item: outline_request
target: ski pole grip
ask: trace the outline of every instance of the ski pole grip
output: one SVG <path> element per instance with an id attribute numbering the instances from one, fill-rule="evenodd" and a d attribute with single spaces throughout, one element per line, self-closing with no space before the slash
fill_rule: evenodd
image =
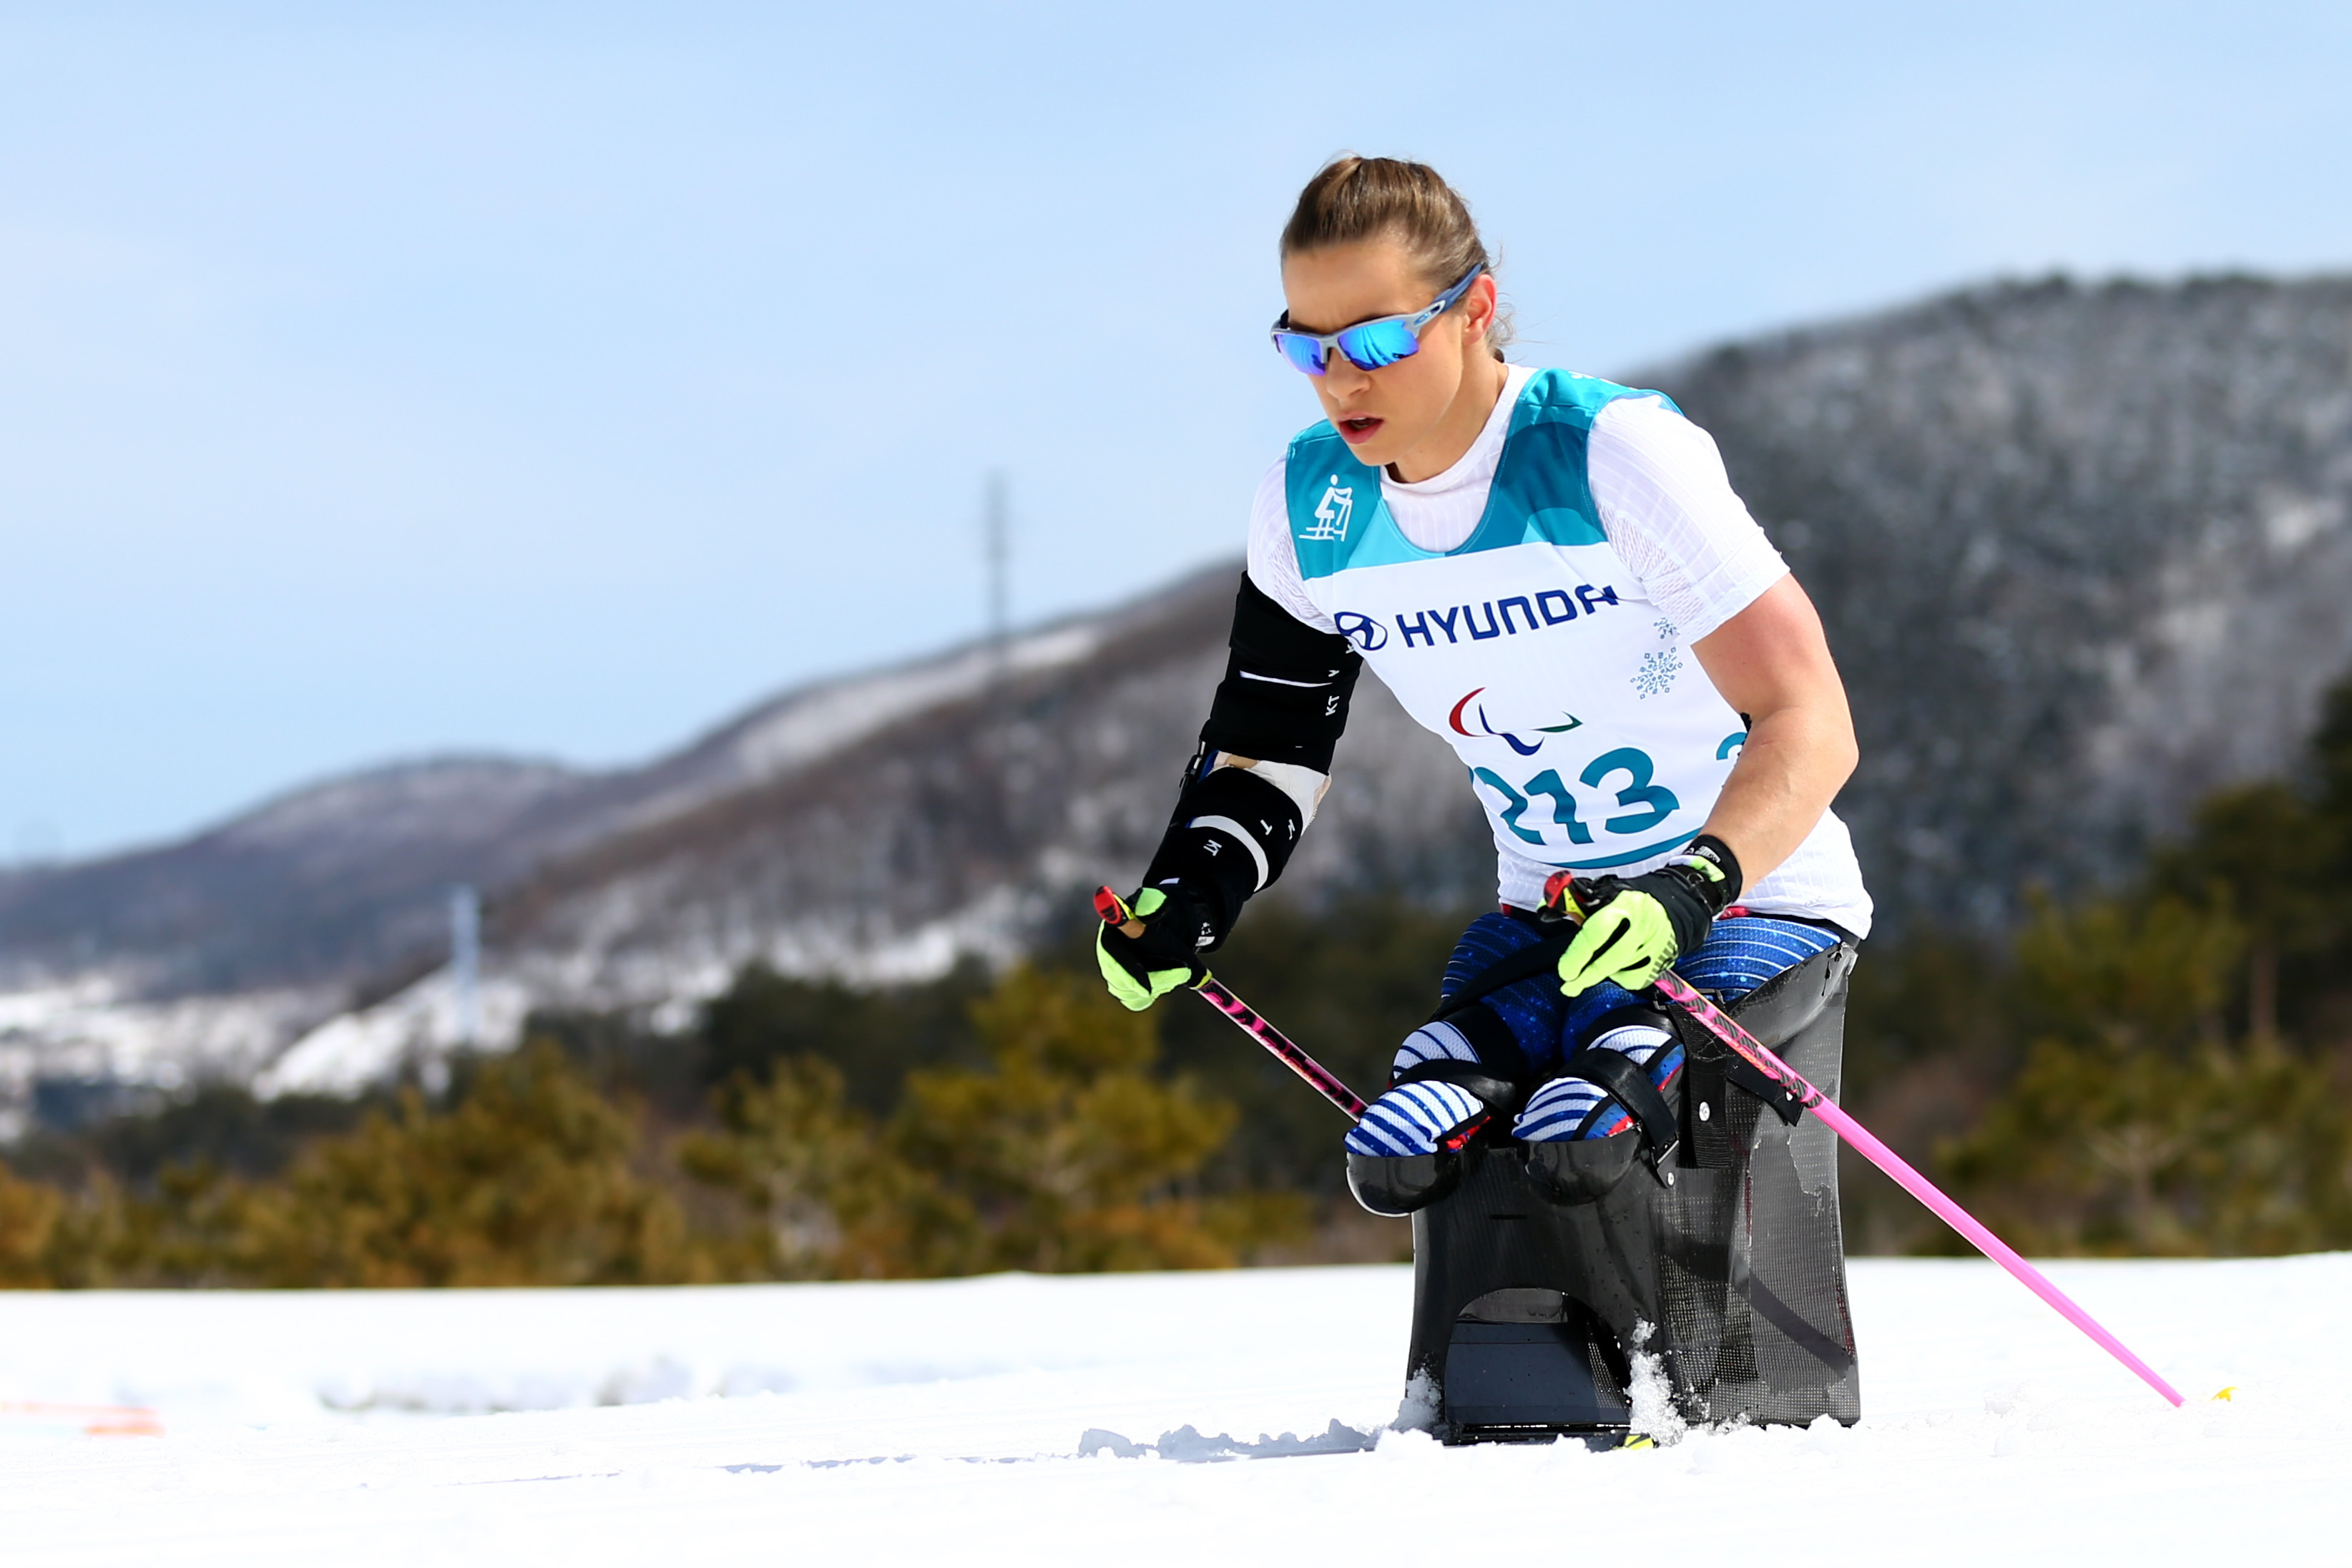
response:
<path id="1" fill-rule="evenodd" d="M 1129 904 L 1110 887 L 1107 885 L 1098 888 L 1093 900 L 1096 912 L 1104 924 L 1113 928 L 1130 939 L 1139 938 L 1146 929 L 1142 921 L 1134 917 Z M 1189 986 L 1198 990 L 1211 976 L 1206 967 L 1196 962 L 1190 965 Z"/>
<path id="2" fill-rule="evenodd" d="M 1132 939 L 1142 935 L 1145 928 L 1141 921 L 1135 919 L 1124 900 L 1108 885 L 1098 887 L 1093 900 L 1096 912 L 1104 924 L 1117 928 L 1120 933 Z"/>
<path id="3" fill-rule="evenodd" d="M 1589 880 L 1577 878 L 1573 872 L 1562 870 L 1552 874 L 1546 881 L 1539 918 L 1548 922 L 1564 921 L 1580 925 L 1598 900 L 1598 892 Z"/>

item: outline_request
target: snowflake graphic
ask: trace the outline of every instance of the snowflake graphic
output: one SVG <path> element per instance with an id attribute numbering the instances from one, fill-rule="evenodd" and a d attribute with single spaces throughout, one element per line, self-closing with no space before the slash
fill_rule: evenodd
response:
<path id="1" fill-rule="evenodd" d="M 1631 679 L 1642 700 L 1662 694 L 1669 689 L 1683 666 L 1675 649 L 1644 653 L 1640 668 Z"/>
<path id="2" fill-rule="evenodd" d="M 1668 619 L 1661 618 L 1653 623 L 1662 640 L 1672 641 L 1678 637 L 1678 627 Z"/>

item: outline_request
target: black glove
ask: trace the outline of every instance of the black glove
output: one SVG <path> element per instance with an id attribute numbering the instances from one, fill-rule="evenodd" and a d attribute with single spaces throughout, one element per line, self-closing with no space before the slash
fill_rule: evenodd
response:
<path id="1" fill-rule="evenodd" d="M 1134 917 L 1145 926 L 1142 934 L 1129 938 L 1113 925 L 1102 925 L 1097 936 L 1098 965 L 1114 997 L 1132 1011 L 1145 1010 L 1160 996 L 1191 981 L 1197 968 L 1199 951 L 1214 943 L 1220 934 L 1203 901 L 1180 885 L 1167 889 L 1146 889 L 1129 903 Z"/>
<path id="2" fill-rule="evenodd" d="M 1704 834 L 1685 851 L 1657 869 L 1629 879 L 1605 877 L 1547 890 L 1548 906 L 1558 895 L 1572 897 L 1582 924 L 1558 964 L 1564 994 L 1574 996 L 1604 979 L 1638 992 L 1680 957 L 1703 946 L 1713 920 L 1736 899 L 1742 884 L 1740 869 L 1727 845 Z"/>

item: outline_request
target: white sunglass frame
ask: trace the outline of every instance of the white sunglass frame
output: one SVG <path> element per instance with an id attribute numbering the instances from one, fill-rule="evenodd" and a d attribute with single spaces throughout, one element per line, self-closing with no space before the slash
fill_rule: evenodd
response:
<path id="1" fill-rule="evenodd" d="M 1387 366 L 1364 366 L 1347 352 L 1341 340 L 1350 333 L 1393 323 L 1402 323 L 1415 340 L 1415 349 L 1387 363 L 1395 363 L 1417 352 L 1420 331 L 1460 300 L 1475 280 L 1486 271 L 1485 262 L 1474 264 L 1470 270 L 1423 310 L 1373 318 L 1356 322 L 1328 334 L 1310 333 L 1289 326 L 1286 309 L 1270 329 L 1270 340 L 1286 363 L 1309 375 L 1327 374 L 1333 355 L 1345 358 L 1353 368 L 1367 373 Z M 1317 348 L 1323 369 L 1316 370 L 1298 365 L 1283 344 L 1286 338 L 1312 342 Z"/>

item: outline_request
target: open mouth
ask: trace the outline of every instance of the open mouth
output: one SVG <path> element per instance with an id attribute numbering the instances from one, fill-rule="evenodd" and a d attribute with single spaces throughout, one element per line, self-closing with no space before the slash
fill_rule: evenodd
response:
<path id="1" fill-rule="evenodd" d="M 1335 426 L 1344 438 L 1353 443 L 1360 443 L 1372 437 L 1385 422 L 1378 416 L 1360 416 L 1335 420 Z"/>

